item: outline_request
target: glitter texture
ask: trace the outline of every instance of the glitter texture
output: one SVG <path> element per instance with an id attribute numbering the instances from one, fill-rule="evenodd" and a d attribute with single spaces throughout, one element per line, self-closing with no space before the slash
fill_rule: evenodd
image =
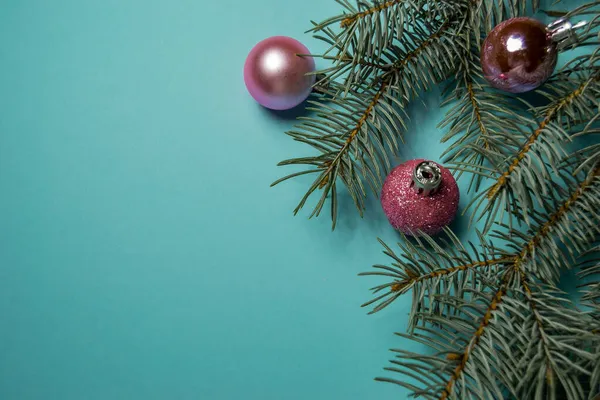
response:
<path id="1" fill-rule="evenodd" d="M 381 201 L 382 207 L 391 225 L 395 228 L 408 235 L 415 235 L 420 231 L 430 235 L 438 233 L 446 226 L 452 222 L 457 212 L 460 196 L 458 187 L 455 180 L 450 171 L 440 165 L 442 180 L 440 187 L 434 194 L 427 196 L 418 193 L 413 186 L 413 172 L 415 168 L 424 159 L 416 159 L 404 163 L 394 168 L 385 181 L 381 193 Z"/>

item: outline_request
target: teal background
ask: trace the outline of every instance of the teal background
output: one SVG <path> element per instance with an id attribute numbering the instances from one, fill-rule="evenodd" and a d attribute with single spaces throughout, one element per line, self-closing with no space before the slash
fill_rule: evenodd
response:
<path id="1" fill-rule="evenodd" d="M 358 306 L 370 296 L 368 290 L 376 281 L 355 276 L 375 263 L 387 262 L 375 237 L 391 242 L 397 239 L 374 198 L 363 221 L 345 200 L 338 229 L 332 233 L 328 216 L 310 221 L 291 212 L 309 184 L 302 178 L 271 189 L 268 184 L 289 171 L 275 166 L 282 159 L 311 153 L 309 149 L 284 135 L 298 112 L 274 113 L 261 108 L 248 96 L 241 77 L 245 57 L 254 44 L 271 35 L 287 35 L 302 40 L 314 53 L 324 49 L 305 33 L 311 19 L 320 20 L 339 12 L 335 2 L 255 0 L 246 2 L 165 0 L 0 0 L 0 399 L 347 399 L 404 398 L 406 393 L 398 387 L 374 382 L 391 356 L 387 349 L 409 345 L 392 333 L 405 330 L 410 296 L 376 316 L 369 316 Z M 401 157 L 438 159 L 445 146 L 439 144 L 440 133 L 435 127 L 442 117 L 437 91 L 410 106 L 412 121 Z M 467 238 L 463 219 L 454 228 Z"/>

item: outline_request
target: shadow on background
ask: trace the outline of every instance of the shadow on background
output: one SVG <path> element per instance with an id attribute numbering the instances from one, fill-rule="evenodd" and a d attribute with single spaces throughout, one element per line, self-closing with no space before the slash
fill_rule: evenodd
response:
<path id="1" fill-rule="evenodd" d="M 461 235 L 466 235 L 471 227 L 470 226 L 470 215 L 468 211 L 466 215 L 462 215 L 463 210 L 459 208 L 459 209 L 455 218 L 449 227 L 457 236 L 461 237 Z"/>
<path id="2" fill-rule="evenodd" d="M 298 117 L 307 115 L 308 111 L 306 109 L 307 101 L 305 101 L 297 106 L 291 109 L 287 110 L 272 110 L 264 107 L 257 103 L 257 107 L 261 109 L 262 113 L 273 119 L 287 121 L 295 121 Z"/>

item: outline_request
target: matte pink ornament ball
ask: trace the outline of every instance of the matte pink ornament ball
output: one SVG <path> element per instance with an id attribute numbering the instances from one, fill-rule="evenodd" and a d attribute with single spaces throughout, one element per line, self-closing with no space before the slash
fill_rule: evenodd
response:
<path id="1" fill-rule="evenodd" d="M 315 63 L 313 57 L 304 57 L 298 56 L 309 54 L 309 50 L 301 43 L 293 38 L 282 36 L 274 36 L 259 42 L 251 51 L 246 60 L 244 68 L 244 78 L 247 89 L 255 100 L 265 107 L 275 110 L 285 110 L 290 109 L 300 104 L 309 96 L 316 79 L 315 75 L 306 75 L 315 71 Z"/>
<path id="2" fill-rule="evenodd" d="M 408 235 L 415 236 L 421 231 L 429 235 L 433 235 L 438 233 L 453 221 L 458 210 L 460 196 L 457 183 L 450 171 L 434 162 L 426 162 L 422 159 L 416 159 L 404 163 L 393 169 L 384 182 L 381 194 L 381 203 L 384 211 L 391 225 L 395 228 Z M 423 189 L 418 178 L 427 185 L 427 178 L 431 184 L 429 188 Z M 418 172 L 423 164 L 429 169 Z M 433 182 L 435 173 L 438 181 Z"/>

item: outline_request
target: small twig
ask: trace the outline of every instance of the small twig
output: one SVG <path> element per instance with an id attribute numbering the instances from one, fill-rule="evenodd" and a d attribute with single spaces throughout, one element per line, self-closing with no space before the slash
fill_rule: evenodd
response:
<path id="1" fill-rule="evenodd" d="M 465 369 L 471 353 L 476 346 L 477 346 L 491 321 L 493 314 L 501 303 L 504 296 L 507 292 L 509 283 L 515 270 L 511 269 L 505 273 L 499 289 L 494 295 L 491 302 L 483 316 L 477 329 L 462 354 L 453 355 L 453 358 L 460 361 L 452 373 L 450 378 L 443 389 L 439 400 L 447 400 L 451 394 L 456 381 L 460 378 Z"/>
<path id="2" fill-rule="evenodd" d="M 524 247 L 517 258 L 516 263 L 519 264 L 529 256 L 540 243 L 550 232 L 550 231 L 557 223 L 569 210 L 585 191 L 594 181 L 600 174 L 600 167 L 598 167 L 579 185 L 575 191 L 548 219 L 538 230 L 536 233 Z"/>
<path id="3" fill-rule="evenodd" d="M 354 23 L 358 20 L 366 17 L 366 16 L 380 12 L 387 8 L 389 8 L 400 3 L 405 0 L 391 0 L 366 10 L 362 12 L 356 13 L 348 17 L 344 18 L 341 22 L 341 27 L 346 28 Z"/>
<path id="4" fill-rule="evenodd" d="M 514 258 L 508 257 L 504 257 L 492 260 L 487 260 L 459 266 L 436 270 L 424 275 L 418 276 L 414 276 L 409 279 L 395 283 L 391 288 L 391 292 L 399 292 L 404 288 L 413 284 L 438 277 L 448 275 L 458 271 L 463 271 L 490 266 L 513 262 Z"/>
<path id="5" fill-rule="evenodd" d="M 588 86 L 597 77 L 593 76 L 585 81 L 575 90 L 548 110 L 545 117 L 527 141 L 523 146 L 506 171 L 500 175 L 496 182 L 489 190 L 487 194 L 488 199 L 494 199 L 502 188 L 506 185 L 510 176 L 520 164 L 544 130 L 555 118 L 558 114 L 559 111 L 567 105 L 573 102 L 574 99 L 582 95 Z"/>

